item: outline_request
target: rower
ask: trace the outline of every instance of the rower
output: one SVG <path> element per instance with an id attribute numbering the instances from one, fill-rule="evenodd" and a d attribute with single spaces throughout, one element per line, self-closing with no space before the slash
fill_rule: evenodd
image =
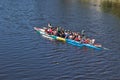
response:
<path id="1" fill-rule="evenodd" d="M 95 39 L 92 39 L 90 44 L 94 45 L 93 44 L 95 43 Z"/>

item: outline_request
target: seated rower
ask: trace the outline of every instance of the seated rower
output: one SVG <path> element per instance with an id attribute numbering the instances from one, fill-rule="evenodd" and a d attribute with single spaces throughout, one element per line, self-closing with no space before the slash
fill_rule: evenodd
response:
<path id="1" fill-rule="evenodd" d="M 79 41 L 79 39 L 77 35 L 74 40 L 77 41 Z"/>
<path id="2" fill-rule="evenodd" d="M 93 39 L 90 41 L 90 45 L 91 43 L 92 45 L 95 43 L 95 39 Z"/>
<path id="3" fill-rule="evenodd" d="M 53 34 L 53 32 L 52 27 L 51 27 L 47 29 L 46 32 L 51 35 Z"/>
<path id="4" fill-rule="evenodd" d="M 79 35 L 74 39 L 77 41 L 81 41 L 81 36 Z"/>
<path id="5" fill-rule="evenodd" d="M 84 43 L 89 44 L 90 44 L 91 40 L 88 38 L 86 39 L 85 39 Z"/>
<path id="6" fill-rule="evenodd" d="M 70 32 L 65 31 L 65 38 L 68 39 L 70 34 L 68 33 Z"/>
<path id="7" fill-rule="evenodd" d="M 92 39 L 91 42 L 91 44 L 97 47 L 102 47 L 102 45 L 101 44 L 97 44 L 95 43 L 95 39 Z"/>

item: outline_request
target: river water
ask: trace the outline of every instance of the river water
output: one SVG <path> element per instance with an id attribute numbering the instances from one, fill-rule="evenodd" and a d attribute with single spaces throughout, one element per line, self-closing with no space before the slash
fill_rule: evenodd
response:
<path id="1" fill-rule="evenodd" d="M 1 0 L 0 3 L 0 80 L 120 80 L 120 43 L 120 19 L 112 14 L 101 11 L 100 7 L 95 6 L 75 0 Z M 101 43 L 104 47 L 109 48 L 109 50 L 95 51 L 97 50 L 89 49 L 78 48 L 68 44 L 59 42 L 51 41 L 43 37 L 36 33 L 33 29 L 34 26 L 42 27 L 47 26 L 47 23 L 51 23 L 54 26 L 60 26 L 67 29 L 74 31 L 79 32 L 84 29 L 89 37 L 96 39 L 96 42 Z"/>

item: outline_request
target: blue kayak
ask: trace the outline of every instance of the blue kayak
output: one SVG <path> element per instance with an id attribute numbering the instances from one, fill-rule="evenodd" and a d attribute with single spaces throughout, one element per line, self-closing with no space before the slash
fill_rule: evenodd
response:
<path id="1" fill-rule="evenodd" d="M 81 48 L 81 47 L 85 46 L 83 44 L 77 41 L 69 39 L 66 39 L 66 43 L 76 46 Z"/>
<path id="2" fill-rule="evenodd" d="M 101 47 L 97 47 L 93 45 L 89 44 L 81 43 L 77 41 L 69 39 L 66 39 L 66 43 L 76 46 L 82 48 L 82 47 L 86 47 L 98 50 L 99 50 L 103 49 Z"/>

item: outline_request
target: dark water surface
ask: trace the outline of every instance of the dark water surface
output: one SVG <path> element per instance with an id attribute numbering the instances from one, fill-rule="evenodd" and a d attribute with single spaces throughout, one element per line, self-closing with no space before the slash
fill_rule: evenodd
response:
<path id="1" fill-rule="evenodd" d="M 115 16 L 111 14 L 102 12 L 99 8 L 94 6 L 85 4 L 80 2 L 78 2 L 75 0 L 0 0 L 0 80 L 120 80 L 120 24 L 120 19 Z M 33 29 L 34 26 L 38 26 L 41 27 L 46 26 L 49 21 L 54 26 L 58 25 L 61 26 L 66 29 L 79 32 L 83 29 L 87 32 L 86 34 L 92 38 L 95 38 L 97 42 L 110 49 L 110 50 L 97 51 L 90 49 L 84 50 L 64 43 L 56 42 L 48 40 L 37 34 L 36 33 Z"/>

